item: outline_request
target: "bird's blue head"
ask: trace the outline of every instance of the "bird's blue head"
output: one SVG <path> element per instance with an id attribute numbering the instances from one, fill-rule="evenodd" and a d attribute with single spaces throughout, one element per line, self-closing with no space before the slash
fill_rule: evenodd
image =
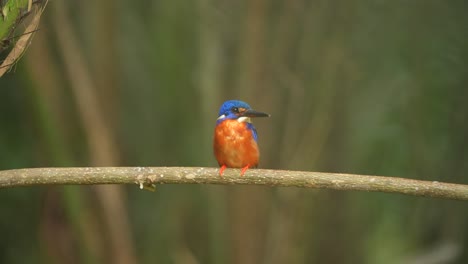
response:
<path id="1" fill-rule="evenodd" d="M 217 122 L 217 124 L 227 119 L 236 119 L 240 122 L 246 122 L 250 123 L 250 117 L 268 117 L 271 115 L 251 109 L 250 105 L 242 101 L 236 100 L 230 100 L 224 102 L 219 111 Z"/>
<path id="2" fill-rule="evenodd" d="M 244 122 L 247 124 L 247 128 L 252 132 L 253 137 L 257 142 L 257 134 L 256 130 L 251 122 L 251 117 L 269 117 L 270 115 L 266 113 L 261 112 L 254 110 L 246 103 L 242 101 L 236 100 L 230 100 L 225 102 L 224 102 L 219 111 L 219 115 L 217 119 L 217 125 L 228 119 L 236 120 L 240 123 Z"/>

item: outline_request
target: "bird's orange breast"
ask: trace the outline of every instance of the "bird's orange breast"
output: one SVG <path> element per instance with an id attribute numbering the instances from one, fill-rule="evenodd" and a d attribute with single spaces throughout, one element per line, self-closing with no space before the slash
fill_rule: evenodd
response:
<path id="1" fill-rule="evenodd" d="M 251 130 L 247 128 L 247 123 L 229 119 L 222 122 L 216 126 L 214 136 L 214 153 L 219 165 L 235 168 L 241 168 L 249 165 L 249 167 L 255 167 L 258 165 L 259 157 L 259 152 L 257 143 L 254 138 Z"/>

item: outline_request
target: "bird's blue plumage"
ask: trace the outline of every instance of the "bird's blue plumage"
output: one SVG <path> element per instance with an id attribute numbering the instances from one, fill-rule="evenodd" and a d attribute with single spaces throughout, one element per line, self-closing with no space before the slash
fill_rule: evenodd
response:
<path id="1" fill-rule="evenodd" d="M 231 110 L 235 107 L 240 108 L 251 109 L 250 105 L 242 101 L 236 100 L 228 100 L 230 101 L 225 101 L 221 107 L 220 108 L 218 116 L 226 115 L 225 116 L 226 118 L 231 119 L 237 119 L 238 116 Z"/>
<path id="2" fill-rule="evenodd" d="M 227 119 L 235 119 L 239 118 L 238 113 L 233 112 L 233 108 L 244 108 L 248 110 L 251 109 L 250 105 L 245 102 L 238 100 L 229 100 L 224 102 L 222 106 L 220 108 L 218 116 L 217 125 L 221 123 L 223 121 Z M 253 137 L 256 142 L 258 138 L 257 132 L 255 128 L 252 123 L 247 122 L 246 124 L 248 129 L 252 132 Z"/>
<path id="3" fill-rule="evenodd" d="M 252 123 L 247 123 L 247 128 L 252 132 L 254 140 L 257 141 L 258 139 L 257 132 L 255 128 Z"/>

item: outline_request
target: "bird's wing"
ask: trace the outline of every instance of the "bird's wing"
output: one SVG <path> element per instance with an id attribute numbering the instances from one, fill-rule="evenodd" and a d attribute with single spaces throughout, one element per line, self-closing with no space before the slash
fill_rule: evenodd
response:
<path id="1" fill-rule="evenodd" d="M 257 132 L 254 126 L 252 125 L 254 124 L 248 123 L 247 122 L 247 127 L 252 133 L 254 140 L 257 141 L 258 137 Z"/>

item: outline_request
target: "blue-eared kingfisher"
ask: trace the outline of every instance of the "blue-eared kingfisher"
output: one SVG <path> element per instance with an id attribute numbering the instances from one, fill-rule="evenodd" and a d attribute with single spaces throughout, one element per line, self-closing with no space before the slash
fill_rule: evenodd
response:
<path id="1" fill-rule="evenodd" d="M 259 149 L 257 143 L 258 136 L 255 128 L 251 122 L 251 118 L 256 117 L 269 117 L 269 114 L 253 110 L 246 102 L 235 100 L 230 100 L 223 103 L 219 111 L 214 134 L 214 153 L 220 167 L 219 173 L 221 177 L 226 167 L 233 168 L 242 168 L 241 173 L 242 177 L 247 169 L 257 167 L 259 162 Z"/>

